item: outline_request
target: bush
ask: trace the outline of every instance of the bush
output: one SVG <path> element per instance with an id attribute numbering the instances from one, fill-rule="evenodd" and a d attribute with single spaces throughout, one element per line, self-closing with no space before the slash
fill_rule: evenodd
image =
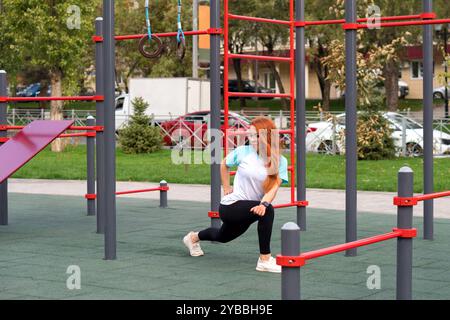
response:
<path id="1" fill-rule="evenodd" d="M 131 102 L 133 103 L 134 113 L 125 129 L 119 130 L 119 141 L 124 153 L 131 154 L 153 153 L 161 149 L 162 145 L 162 136 L 159 128 L 157 127 L 150 126 L 152 119 L 151 117 L 146 115 L 145 112 L 149 105 L 141 98 L 137 98 Z"/>
<path id="2" fill-rule="evenodd" d="M 363 111 L 358 116 L 357 132 L 358 140 L 358 160 L 375 160 L 392 159 L 395 155 L 395 147 L 392 135 L 392 130 L 387 119 L 385 119 L 380 111 Z"/>

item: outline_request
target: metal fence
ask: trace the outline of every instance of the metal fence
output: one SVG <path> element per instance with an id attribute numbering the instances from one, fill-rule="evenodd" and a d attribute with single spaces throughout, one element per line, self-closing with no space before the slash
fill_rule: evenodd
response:
<path id="1" fill-rule="evenodd" d="M 308 130 L 307 145 L 307 151 L 326 154 L 341 154 L 345 152 L 342 131 L 342 124 L 336 123 L 336 117 L 343 112 L 328 112 L 310 111 L 306 113 L 307 126 L 320 124 L 315 132 Z M 173 120 L 178 116 L 171 115 L 154 115 L 152 125 L 159 126 L 163 133 L 169 137 L 174 147 L 181 147 L 194 141 L 197 148 L 205 148 L 207 143 L 202 131 L 198 128 L 192 129 L 182 119 L 176 127 L 184 131 L 183 139 L 179 141 L 179 135 L 173 138 L 162 125 L 162 119 Z M 397 131 L 396 137 L 401 140 L 396 143 L 398 155 L 409 156 L 417 156 L 421 154 L 423 149 L 423 134 L 421 130 L 411 130 L 405 120 Z M 35 120 L 51 120 L 50 111 L 43 109 L 20 109 L 10 108 L 8 112 L 8 125 L 26 125 Z M 450 153 L 450 142 L 446 135 L 450 133 L 450 120 L 443 118 L 434 119 L 435 136 L 435 155 L 441 155 Z M 261 116 L 271 117 L 279 129 L 290 129 L 290 111 L 274 111 L 258 110 L 252 111 L 244 110 L 236 113 L 249 119 Z M 91 115 L 95 117 L 95 110 L 63 110 L 63 117 L 67 120 L 74 120 L 76 126 L 86 126 L 86 118 Z M 397 112 L 421 124 L 422 123 L 423 112 Z M 129 117 L 122 117 L 116 120 L 117 129 L 122 128 L 127 124 Z M 282 135 L 282 144 L 287 150 L 290 146 L 290 134 Z M 235 143 L 230 139 L 229 144 Z"/>

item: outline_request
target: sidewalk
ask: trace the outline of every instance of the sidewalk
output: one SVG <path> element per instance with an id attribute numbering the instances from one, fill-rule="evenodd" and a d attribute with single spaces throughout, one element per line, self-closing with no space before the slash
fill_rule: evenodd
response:
<path id="1" fill-rule="evenodd" d="M 14 193 L 55 195 L 68 196 L 78 196 L 83 197 L 86 193 L 86 181 L 58 180 L 9 179 L 9 192 Z M 395 193 L 358 191 L 358 212 L 361 213 L 365 212 L 387 214 L 396 214 L 396 207 L 392 204 Z M 307 198 L 310 203 L 309 208 L 317 209 L 338 210 L 345 210 L 345 191 L 338 190 L 307 189 Z M 170 189 L 168 194 L 169 204 L 170 200 L 189 201 L 193 201 L 206 203 L 210 203 L 210 187 L 207 185 L 191 185 L 169 184 Z M 450 198 L 446 198 L 435 201 L 435 217 L 450 219 Z M 117 191 L 151 188 L 159 185 L 156 183 L 132 182 L 117 182 Z M 290 189 L 286 188 L 281 188 L 278 193 L 275 203 L 289 203 L 290 199 Z M 148 193 L 120 196 L 122 197 L 144 199 L 159 199 L 159 192 Z M 422 216 L 423 212 L 423 204 L 419 204 L 414 210 L 414 216 Z"/>

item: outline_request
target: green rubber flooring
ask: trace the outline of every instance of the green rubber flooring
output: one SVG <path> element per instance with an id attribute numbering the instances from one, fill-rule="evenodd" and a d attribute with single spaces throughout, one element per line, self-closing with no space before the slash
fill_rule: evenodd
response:
<path id="1" fill-rule="evenodd" d="M 180 239 L 189 231 L 209 226 L 207 203 L 169 201 L 170 208 L 161 210 L 155 200 L 118 199 L 118 232 L 117 261 L 103 261 L 103 236 L 95 233 L 95 217 L 85 217 L 85 203 L 81 198 L 10 194 L 10 226 L 0 226 L 0 299 L 130 299 L 233 300 L 238 299 L 265 300 L 280 299 L 280 275 L 255 272 L 258 249 L 256 225 L 252 226 L 244 236 L 228 244 L 202 243 L 206 256 L 195 258 L 190 257 Z M 359 249 L 357 257 L 348 258 L 341 253 L 311 261 L 301 270 L 302 299 L 395 299 L 396 239 L 386 242 Z M 421 237 L 421 219 L 415 219 L 420 236 L 414 242 L 413 299 L 450 299 L 450 220 L 437 220 L 435 225 L 436 241 L 424 241 Z M 302 251 L 312 250 L 344 242 L 344 211 L 309 210 L 308 231 L 302 234 Z M 358 218 L 358 237 L 364 237 L 389 232 L 396 223 L 396 215 L 361 214 Z M 276 212 L 272 248 L 274 255 L 280 252 L 280 228 L 284 223 L 295 220 L 295 209 L 283 209 Z M 77 265 L 81 273 L 81 290 L 69 290 L 66 283 L 69 277 L 67 267 Z M 381 271 L 381 289 L 367 289 L 368 267 L 377 265 Z"/>

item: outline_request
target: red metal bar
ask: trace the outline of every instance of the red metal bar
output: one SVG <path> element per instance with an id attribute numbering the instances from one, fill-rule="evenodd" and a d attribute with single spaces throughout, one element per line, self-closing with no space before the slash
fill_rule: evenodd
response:
<path id="1" fill-rule="evenodd" d="M 133 40 L 140 39 L 148 35 L 149 34 L 136 34 L 132 35 L 129 35 L 115 36 L 115 40 L 118 41 L 129 40 Z M 213 30 L 199 30 L 197 31 L 188 31 L 184 32 L 185 36 L 202 35 L 206 35 L 210 34 L 214 32 Z M 161 38 L 166 37 L 173 37 L 177 36 L 178 32 L 169 32 L 167 33 L 153 33 L 153 36 L 154 35 Z"/>
<path id="2" fill-rule="evenodd" d="M 343 24 L 345 23 L 345 19 L 337 19 L 333 20 L 324 20 L 312 21 L 308 21 L 302 22 L 307 26 L 324 25 Z M 395 16 L 379 17 L 380 21 L 396 21 L 407 20 L 422 19 L 422 15 L 407 15 L 403 16 Z M 360 18 L 356 20 L 359 23 L 363 23 L 367 22 L 371 18 Z"/>
<path id="3" fill-rule="evenodd" d="M 169 189 L 169 187 L 158 187 L 154 188 L 138 190 L 134 190 L 128 191 L 116 192 L 116 195 L 124 195 L 131 194 L 144 193 L 158 191 L 168 191 Z"/>
<path id="4" fill-rule="evenodd" d="M 288 94 L 281 94 L 263 93 L 259 93 L 241 92 L 228 92 L 228 97 L 251 97 L 270 98 L 281 98 L 290 99 L 292 95 Z"/>
<path id="5" fill-rule="evenodd" d="M 445 191 L 447 192 L 442 192 L 430 194 L 427 194 L 419 196 L 413 197 L 419 201 L 425 201 L 430 200 L 447 197 L 450 197 L 450 191 Z"/>
<path id="6" fill-rule="evenodd" d="M 61 138 L 65 138 L 80 137 L 95 137 L 96 135 L 96 133 L 94 132 L 89 132 L 84 133 L 76 133 L 62 134 L 59 136 L 57 137 Z"/>
<path id="7" fill-rule="evenodd" d="M 295 131 L 295 81 L 295 43 L 294 45 L 295 37 L 295 27 L 293 23 L 291 23 L 290 28 L 290 117 L 291 121 L 290 122 L 291 128 L 292 133 L 296 132 Z M 291 176 L 291 202 L 296 202 L 296 196 L 295 192 L 296 186 L 296 173 L 294 169 L 296 161 L 295 156 L 296 151 L 295 148 L 295 142 L 296 136 L 292 134 L 291 140 L 290 147 L 290 152 L 291 164 L 292 170 L 290 170 Z M 290 0 L 290 21 L 295 21 L 294 0 Z"/>
<path id="8" fill-rule="evenodd" d="M 102 96 L 69 96 L 65 97 L 6 97 L 6 102 L 29 102 L 50 101 L 104 101 L 104 97 Z"/>
<path id="9" fill-rule="evenodd" d="M 4 137 L 0 137 L 0 143 L 5 143 L 10 140 L 9 139 L 9 138 Z"/>
<path id="10" fill-rule="evenodd" d="M 276 209 L 278 209 L 292 207 L 298 207 L 300 206 L 305 207 L 309 205 L 309 203 L 307 202 L 298 201 L 300 202 L 295 202 L 286 204 L 282 204 L 274 205 L 272 206 Z"/>
<path id="11" fill-rule="evenodd" d="M 272 56 L 252 55 L 240 54 L 230 54 L 228 55 L 229 59 L 247 59 L 251 60 L 268 61 L 288 62 L 292 61 L 291 60 L 291 58 L 282 57 Z"/>
<path id="12" fill-rule="evenodd" d="M 401 22 L 390 22 L 374 24 L 361 24 L 357 27 L 360 29 L 365 29 L 377 27 L 381 28 L 388 27 L 392 27 L 413 26 L 428 25 L 445 24 L 450 23 L 450 19 L 438 19 L 434 20 L 413 21 Z"/>
<path id="13" fill-rule="evenodd" d="M 285 25 L 289 26 L 292 25 L 291 21 L 279 20 L 274 19 L 262 18 L 246 16 L 225 13 L 225 17 L 235 20 L 240 20 L 258 22 L 276 24 Z"/>
<path id="14" fill-rule="evenodd" d="M 104 129 L 104 127 L 100 126 L 72 126 L 67 129 L 67 130 L 78 131 L 103 131 Z M 0 131 L 15 130 L 21 130 L 25 127 L 23 126 L 0 126 Z"/>
<path id="15" fill-rule="evenodd" d="M 400 237 L 402 236 L 403 232 L 402 230 L 392 232 L 363 239 L 352 242 L 347 243 L 326 248 L 308 252 L 299 255 L 306 260 L 312 259 L 324 256 L 333 254 L 351 249 L 369 245 L 372 244 L 381 242 Z"/>

